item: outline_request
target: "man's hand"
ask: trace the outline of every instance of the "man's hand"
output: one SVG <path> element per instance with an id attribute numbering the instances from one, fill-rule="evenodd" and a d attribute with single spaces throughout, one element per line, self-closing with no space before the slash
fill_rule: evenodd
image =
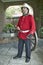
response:
<path id="1" fill-rule="evenodd" d="M 27 38 L 31 38 L 32 36 L 32 34 L 29 34 L 27 37 Z"/>
<path id="2" fill-rule="evenodd" d="M 17 26 L 17 30 L 20 30 L 19 26 L 18 28 Z"/>
<path id="3" fill-rule="evenodd" d="M 19 26 L 14 25 L 16 26 L 14 27 L 18 30 L 20 30 Z"/>

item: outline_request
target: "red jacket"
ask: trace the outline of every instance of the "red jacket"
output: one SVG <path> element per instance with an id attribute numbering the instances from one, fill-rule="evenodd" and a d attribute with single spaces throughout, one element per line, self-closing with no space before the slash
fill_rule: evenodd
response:
<path id="1" fill-rule="evenodd" d="M 26 39 L 27 37 L 27 35 L 32 34 L 35 32 L 36 28 L 35 24 L 34 17 L 30 15 L 26 15 L 28 16 L 21 16 L 19 19 L 17 26 L 19 26 L 20 30 L 25 31 L 25 30 L 29 30 L 30 31 L 25 33 L 21 32 L 18 33 L 18 37 L 22 39 Z"/>

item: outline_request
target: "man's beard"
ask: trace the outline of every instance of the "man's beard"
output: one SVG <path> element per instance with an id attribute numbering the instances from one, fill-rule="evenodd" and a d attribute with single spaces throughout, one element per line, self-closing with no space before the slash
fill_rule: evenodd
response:
<path id="1" fill-rule="evenodd" d="M 23 13 L 23 17 L 24 16 L 28 15 L 28 13 Z"/>

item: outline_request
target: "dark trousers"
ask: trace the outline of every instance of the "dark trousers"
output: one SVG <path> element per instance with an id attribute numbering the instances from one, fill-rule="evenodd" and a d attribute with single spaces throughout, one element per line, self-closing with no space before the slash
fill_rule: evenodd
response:
<path id="1" fill-rule="evenodd" d="M 25 43 L 25 48 L 26 54 L 26 58 L 29 58 L 30 60 L 31 52 L 31 41 L 27 39 L 26 40 L 20 39 L 19 38 L 18 49 L 18 56 L 21 57 L 22 55 L 23 50 L 24 46 Z"/>

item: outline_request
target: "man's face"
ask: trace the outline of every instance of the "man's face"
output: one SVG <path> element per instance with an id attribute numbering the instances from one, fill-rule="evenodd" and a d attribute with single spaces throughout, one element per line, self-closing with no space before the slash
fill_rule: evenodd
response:
<path id="1" fill-rule="evenodd" d="M 25 14 L 28 14 L 28 9 L 25 7 L 22 8 L 22 12 L 25 16 Z"/>

